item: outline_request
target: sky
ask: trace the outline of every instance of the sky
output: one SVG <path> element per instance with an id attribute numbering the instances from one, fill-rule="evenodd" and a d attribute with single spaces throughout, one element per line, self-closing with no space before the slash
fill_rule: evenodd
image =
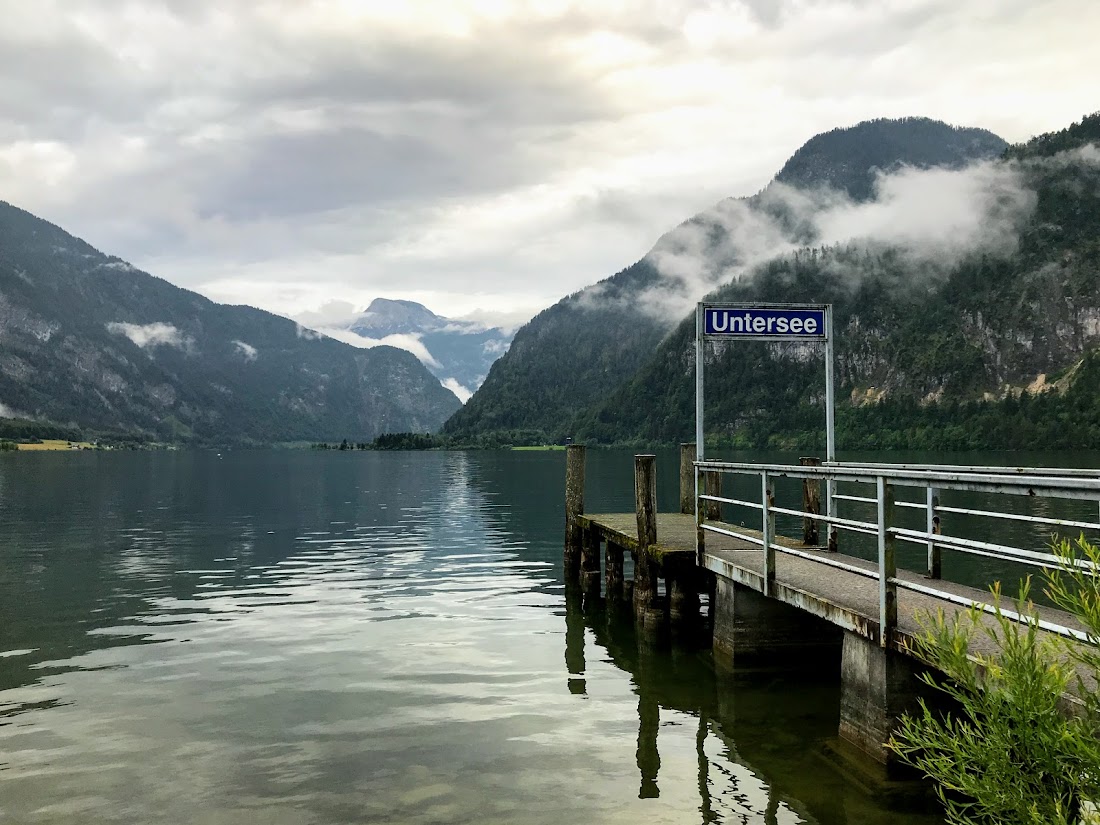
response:
<path id="1" fill-rule="evenodd" d="M 816 133 L 870 118 L 920 115 L 992 130 L 1011 142 L 1063 127 L 1100 107 L 1099 1 L 1093 0 L 741 0 L 737 2 L 502 0 L 271 0 L 0 0 L 0 197 L 155 275 L 223 302 L 249 304 L 286 315 L 319 318 L 384 297 L 418 300 L 439 314 L 511 325 L 642 258 L 663 233 L 724 197 L 760 191 L 792 152 Z"/>

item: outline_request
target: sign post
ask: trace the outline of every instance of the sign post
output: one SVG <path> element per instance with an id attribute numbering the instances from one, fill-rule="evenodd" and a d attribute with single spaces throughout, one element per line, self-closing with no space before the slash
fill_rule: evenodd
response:
<path id="1" fill-rule="evenodd" d="M 719 339 L 820 343 L 825 343 L 826 413 L 826 461 L 835 462 L 834 345 L 832 305 L 802 304 L 759 304 L 755 303 L 711 304 L 699 302 L 696 314 L 696 430 L 697 460 L 702 461 L 704 456 L 704 342 L 706 338 Z M 827 484 L 826 516 L 833 516 L 835 484 L 831 479 Z"/>

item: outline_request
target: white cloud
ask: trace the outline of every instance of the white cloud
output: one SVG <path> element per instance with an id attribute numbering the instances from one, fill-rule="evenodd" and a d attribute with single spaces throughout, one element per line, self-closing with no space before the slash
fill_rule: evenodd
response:
<path id="1" fill-rule="evenodd" d="M 461 403 L 465 404 L 473 394 L 473 391 L 465 387 L 454 378 L 446 378 L 441 381 L 442 386 L 449 390 L 458 398 Z"/>
<path id="2" fill-rule="evenodd" d="M 156 322 L 144 325 L 140 325 L 120 322 L 112 322 L 105 325 L 109 333 L 125 336 L 140 348 L 151 348 L 162 345 L 186 349 L 193 345 L 193 340 L 184 334 L 173 325 L 161 322 Z"/>
<path id="3" fill-rule="evenodd" d="M 325 335 L 356 347 L 368 349 L 378 346 L 389 346 L 409 351 L 428 367 L 440 368 L 441 364 L 433 357 L 421 340 L 419 335 L 413 334 L 395 334 L 377 338 L 363 336 L 346 329 L 335 327 L 323 327 L 316 333 Z"/>
<path id="4" fill-rule="evenodd" d="M 1017 249 L 1020 230 L 1036 206 L 1037 196 L 1028 183 L 1031 167 L 1100 162 L 1100 152 L 1092 146 L 1071 153 L 1027 162 L 984 161 L 957 170 L 904 168 L 878 177 L 873 200 L 857 203 L 843 193 L 831 190 L 802 191 L 774 182 L 759 199 L 763 208 L 754 208 L 749 201 L 726 199 L 704 213 L 699 220 L 683 224 L 663 237 L 648 256 L 664 278 L 631 300 L 632 305 L 671 324 L 683 319 L 703 296 L 719 286 L 740 279 L 766 261 L 804 247 L 852 243 L 870 247 L 888 247 L 900 251 L 925 272 L 943 272 L 968 254 L 1010 255 Z M 597 305 L 606 300 L 602 286 L 583 291 L 581 305 Z M 790 218 L 797 231 L 772 216 L 777 209 Z"/>
<path id="5" fill-rule="evenodd" d="M 562 0 L 372 3 L 276 1 L 264 3 L 3 0 L 5 24 L 0 32 L 0 192 L 9 200 L 164 278 L 209 295 L 293 315 L 336 298 L 364 306 L 375 297 L 411 298 L 453 317 L 476 312 L 529 317 L 561 296 L 612 274 L 642 256 L 662 231 L 726 195 L 752 194 L 765 184 L 787 156 L 813 134 L 872 117 L 922 115 L 992 129 L 1012 141 L 1064 126 L 1095 106 L 1094 77 L 1100 76 L 1100 4 L 1083 0 L 911 0 L 884 4 L 841 0 L 707 3 L 684 0 Z"/>
<path id="6" fill-rule="evenodd" d="M 324 334 L 314 329 L 304 326 L 300 324 L 296 324 L 296 336 L 301 339 L 310 340 L 319 340 L 324 337 Z"/>
<path id="7" fill-rule="evenodd" d="M 1 402 L 0 403 L 0 418 L 25 418 L 28 416 Z"/>
<path id="8" fill-rule="evenodd" d="M 240 354 L 244 356 L 245 360 L 250 362 L 256 360 L 258 353 L 257 348 L 245 342 L 238 340 L 233 340 L 232 342 Z"/>

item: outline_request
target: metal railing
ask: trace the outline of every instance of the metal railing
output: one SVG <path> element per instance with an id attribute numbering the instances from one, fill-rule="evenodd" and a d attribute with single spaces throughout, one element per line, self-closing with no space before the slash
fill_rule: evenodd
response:
<path id="1" fill-rule="evenodd" d="M 939 588 L 898 578 L 895 546 L 900 542 L 924 546 L 927 553 L 926 574 L 930 582 L 941 578 L 941 556 L 945 550 L 1049 569 L 1058 569 L 1063 562 L 1057 555 L 1020 546 L 943 533 L 940 516 L 949 514 L 1085 531 L 1100 531 L 1100 470 L 828 462 L 821 465 L 756 464 L 707 460 L 695 462 L 699 535 L 708 532 L 731 536 L 763 548 L 763 591 L 770 596 L 775 590 L 775 552 L 780 552 L 878 581 L 878 605 L 881 645 L 888 646 L 897 626 L 897 588 L 932 596 L 965 607 L 975 606 L 992 613 L 996 607 Z M 835 542 L 838 531 L 874 536 L 878 563 L 874 569 L 842 561 L 837 555 L 799 550 L 776 542 L 776 515 L 799 517 L 826 524 Z M 1038 500 L 1089 501 L 1097 520 L 1024 514 L 1006 508 L 994 509 L 942 505 L 939 497 L 942 491 L 966 491 Z M 808 511 L 804 492 L 801 508 L 776 506 L 775 481 L 780 478 L 802 479 L 804 488 L 814 484 L 826 487 L 826 513 Z M 714 508 L 723 505 L 752 509 L 760 513 L 760 538 L 715 522 Z M 760 498 L 754 500 L 721 495 L 709 477 L 716 473 L 759 478 Z M 898 510 L 924 511 L 924 530 L 899 527 L 895 517 Z M 1082 631 L 1039 619 L 1039 627 L 1080 641 L 1089 638 Z M 874 520 L 840 516 L 840 505 L 874 506 Z M 837 484 L 874 486 L 873 495 L 838 494 Z M 895 491 L 900 488 L 916 488 L 923 491 L 918 501 L 896 500 Z M 1032 621 L 1002 607 L 1000 613 L 1018 621 Z M 1072 563 L 1096 573 L 1089 562 L 1077 559 Z"/>

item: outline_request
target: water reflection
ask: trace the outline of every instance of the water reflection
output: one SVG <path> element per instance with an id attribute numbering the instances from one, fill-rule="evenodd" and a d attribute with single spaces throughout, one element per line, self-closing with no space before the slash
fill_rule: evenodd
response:
<path id="1" fill-rule="evenodd" d="M 636 793 L 639 800 L 656 800 L 670 793 L 681 799 L 687 784 L 694 786 L 698 822 L 821 823 L 825 825 L 851 825 L 882 822 L 887 817 L 899 825 L 930 825 L 941 821 L 929 801 L 907 800 L 899 810 L 889 810 L 874 801 L 873 792 L 852 784 L 826 755 L 825 744 L 835 738 L 840 694 L 835 673 L 756 671 L 741 673 L 715 673 L 708 651 L 661 646 L 636 633 L 630 614 L 587 607 L 579 593 L 566 593 L 566 654 L 569 692 L 577 693 L 576 684 L 583 684 L 584 662 L 603 659 L 629 675 L 636 702 Z M 689 779 L 684 772 L 690 763 L 693 775 Z"/>
<path id="2" fill-rule="evenodd" d="M 639 646 L 630 621 L 600 607 L 583 613 L 564 595 L 561 580 L 561 454 L 335 454 L 259 452 L 238 454 L 85 454 L 0 457 L 0 754 L 0 820 L 18 822 L 563 822 L 770 822 L 871 823 L 887 815 L 819 764 L 815 743 L 835 733 L 836 686 L 805 684 L 767 675 L 716 678 L 704 653 Z M 629 462 L 610 463 L 607 489 L 592 487 L 592 507 L 616 500 Z"/>

